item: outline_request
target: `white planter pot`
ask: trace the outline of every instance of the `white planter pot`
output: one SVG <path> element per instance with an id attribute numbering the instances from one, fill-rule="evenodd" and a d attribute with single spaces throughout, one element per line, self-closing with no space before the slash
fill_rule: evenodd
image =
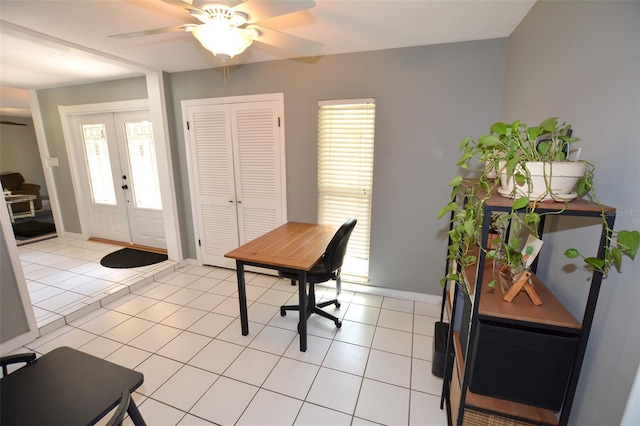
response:
<path id="1" fill-rule="evenodd" d="M 578 197 L 575 191 L 578 181 L 586 174 L 586 163 L 582 162 L 527 162 L 526 167 L 529 172 L 531 177 L 532 189 L 528 199 L 542 201 L 550 200 L 561 201 L 570 200 Z M 507 176 L 505 164 L 501 161 L 500 166 L 501 174 L 500 178 L 501 182 L 501 187 L 497 192 L 506 197 L 511 198 L 527 196 L 528 190 L 528 186 L 526 182 L 523 186 L 515 185 L 511 176 Z"/>

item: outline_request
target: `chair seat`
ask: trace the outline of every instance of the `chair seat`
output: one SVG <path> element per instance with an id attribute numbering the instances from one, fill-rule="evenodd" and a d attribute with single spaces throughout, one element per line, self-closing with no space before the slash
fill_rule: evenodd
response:
<path id="1" fill-rule="evenodd" d="M 335 274 L 332 272 L 326 270 L 324 266 L 323 260 L 322 259 L 314 265 L 311 270 L 307 272 L 307 282 L 312 284 L 317 283 L 325 282 L 330 280 L 335 279 Z M 296 281 L 298 280 L 298 273 L 285 271 L 278 271 L 280 277 Z"/>

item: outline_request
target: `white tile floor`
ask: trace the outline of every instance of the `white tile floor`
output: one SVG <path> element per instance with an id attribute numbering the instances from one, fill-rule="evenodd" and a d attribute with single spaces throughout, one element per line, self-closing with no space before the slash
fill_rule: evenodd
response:
<path id="1" fill-rule="evenodd" d="M 123 247 L 103 243 L 66 238 L 54 238 L 18 247 L 22 265 L 38 326 L 43 334 L 58 328 L 83 315 L 94 310 L 107 303 L 128 294 L 134 289 L 153 282 L 155 278 L 175 271 L 177 262 L 167 261 L 158 264 L 139 268 L 125 269 L 112 269 L 101 266 L 99 261 L 106 255 Z"/>
<path id="2" fill-rule="evenodd" d="M 30 350 L 42 355 L 59 346 L 70 346 L 142 372 L 146 380 L 133 397 L 148 425 L 402 425 L 446 425 L 446 417 L 439 404 L 442 381 L 431 374 L 432 331 L 439 314 L 439 305 L 344 291 L 340 296 L 342 307 L 334 311 L 344 319 L 342 329 L 336 329 L 332 322 L 314 315 L 309 320 L 308 351 L 300 353 L 296 327 L 298 317 L 296 311 L 280 317 L 279 306 L 284 303 L 297 303 L 296 287 L 276 277 L 247 273 L 247 289 L 249 306 L 250 334 L 242 337 L 240 330 L 235 271 L 210 267 L 189 267 L 176 270 L 170 263 L 168 271 L 137 271 L 143 278 L 136 284 L 126 286 L 137 279 L 122 271 L 122 281 L 116 282 L 113 274 L 86 266 L 87 261 L 95 262 L 111 249 L 73 240 L 56 239 L 34 244 L 20 250 L 34 304 L 50 313 L 39 316 L 62 315 L 67 324 L 50 332 L 16 352 Z M 318 289 L 317 298 L 330 298 L 335 292 L 331 289 Z M 79 303 L 92 307 L 73 314 L 70 306 Z M 57 256 L 68 257 L 66 271 L 56 271 L 64 261 Z M 103 280 L 112 284 L 104 287 L 96 283 Z M 106 294 L 107 299 L 97 300 L 99 292 Z M 52 308 L 62 305 L 64 311 L 54 312 Z"/>

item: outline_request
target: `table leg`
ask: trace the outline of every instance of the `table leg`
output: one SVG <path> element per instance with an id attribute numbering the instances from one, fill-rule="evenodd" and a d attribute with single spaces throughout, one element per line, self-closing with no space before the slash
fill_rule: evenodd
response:
<path id="1" fill-rule="evenodd" d="M 11 203 L 6 203 L 7 207 L 10 219 L 11 219 L 11 223 L 15 223 L 15 219 Z"/>
<path id="2" fill-rule="evenodd" d="M 127 411 L 131 419 L 136 426 L 146 426 L 146 424 L 139 411 L 133 399 L 134 398 L 131 398 L 129 407 Z"/>
<path id="3" fill-rule="evenodd" d="M 244 263 L 238 260 L 236 260 L 237 277 L 238 293 L 240 314 L 242 335 L 249 335 L 248 316 L 247 310 L 246 289 L 245 284 Z"/>
<path id="4" fill-rule="evenodd" d="M 298 276 L 299 290 L 299 311 L 300 317 L 299 319 L 298 330 L 300 338 L 300 351 L 306 352 L 307 346 L 307 307 L 306 284 L 307 275 L 306 271 L 300 271 Z"/>

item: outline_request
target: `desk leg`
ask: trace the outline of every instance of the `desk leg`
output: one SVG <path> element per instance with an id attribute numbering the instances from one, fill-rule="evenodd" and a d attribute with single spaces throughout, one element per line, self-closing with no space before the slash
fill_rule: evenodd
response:
<path id="1" fill-rule="evenodd" d="M 133 397 L 131 397 L 130 403 L 129 407 L 127 411 L 131 419 L 136 426 L 146 426 L 146 424 L 139 411 L 133 399 Z"/>
<path id="2" fill-rule="evenodd" d="M 246 291 L 245 282 L 244 265 L 242 261 L 236 260 L 237 276 L 238 293 L 240 314 L 242 335 L 248 335 L 249 333 L 247 306 Z"/>
<path id="3" fill-rule="evenodd" d="M 299 290 L 299 311 L 300 317 L 298 326 L 298 330 L 300 337 L 300 351 L 306 352 L 307 346 L 307 306 L 306 283 L 307 275 L 306 271 L 300 271 L 298 276 Z"/>

